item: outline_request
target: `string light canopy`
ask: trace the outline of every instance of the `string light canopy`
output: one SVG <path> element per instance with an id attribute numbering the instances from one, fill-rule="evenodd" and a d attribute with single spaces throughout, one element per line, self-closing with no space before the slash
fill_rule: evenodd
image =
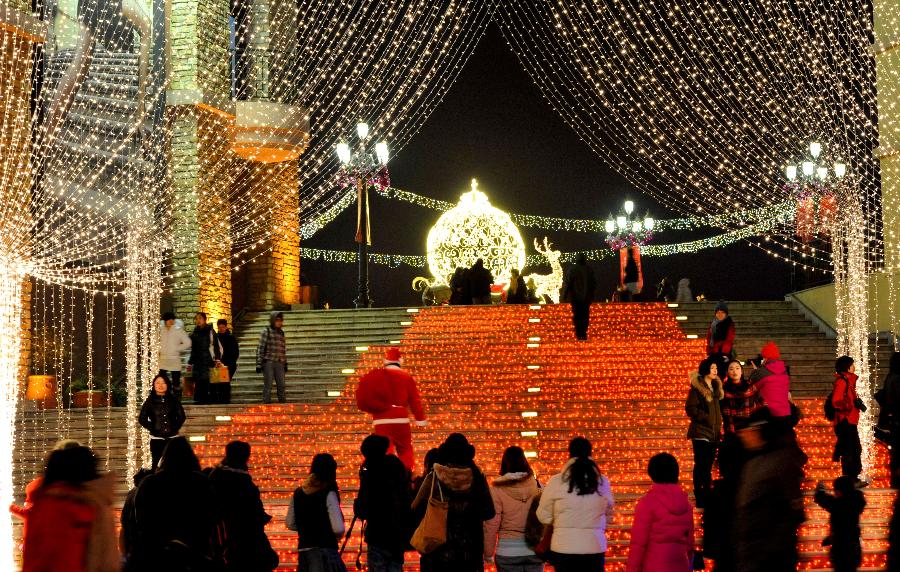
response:
<path id="1" fill-rule="evenodd" d="M 844 156 L 857 175 L 856 189 L 866 214 L 868 239 L 880 244 L 880 202 L 873 149 L 877 140 L 874 68 L 870 52 L 872 26 L 868 10 L 847 7 L 841 2 L 824 5 L 806 0 L 785 5 L 777 2 L 745 3 L 686 0 L 671 4 L 650 6 L 630 0 L 593 3 L 514 0 L 505 4 L 498 14 L 506 39 L 550 103 L 589 146 L 635 185 L 676 211 L 693 214 L 778 204 L 790 198 L 779 176 L 789 157 L 784 152 L 801 146 L 814 134 L 828 133 L 820 142 Z M 808 263 L 824 269 L 832 263 L 826 254 L 811 254 L 803 242 L 786 231 L 770 234 L 771 245 L 806 254 Z M 869 258 L 879 256 L 875 248 Z"/>

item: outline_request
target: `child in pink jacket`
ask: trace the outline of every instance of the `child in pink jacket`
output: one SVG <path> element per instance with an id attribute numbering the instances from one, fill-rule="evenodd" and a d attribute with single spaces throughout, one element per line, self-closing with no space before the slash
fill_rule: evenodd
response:
<path id="1" fill-rule="evenodd" d="M 660 453 L 651 458 L 648 465 L 648 473 L 654 483 L 648 493 L 638 502 L 632 527 L 630 549 L 627 561 L 627 572 L 688 572 L 692 570 L 694 546 L 693 510 L 687 495 L 678 484 L 679 469 L 677 460 L 669 453 Z"/>

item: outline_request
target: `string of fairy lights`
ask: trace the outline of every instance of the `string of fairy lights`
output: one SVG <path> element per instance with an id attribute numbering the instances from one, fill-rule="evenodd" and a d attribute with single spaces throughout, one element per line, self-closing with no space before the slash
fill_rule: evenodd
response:
<path id="1" fill-rule="evenodd" d="M 206 259 L 200 282 L 217 273 L 237 271 L 270 252 L 273 239 L 309 238 L 353 204 L 354 196 L 334 184 L 334 143 L 360 119 L 368 120 L 373 138 L 389 140 L 395 153 L 402 150 L 441 102 L 490 22 L 498 21 L 509 44 L 548 102 L 590 147 L 634 185 L 684 217 L 658 222 L 658 230 L 717 229 L 718 235 L 686 243 L 648 246 L 644 255 L 660 256 L 747 241 L 773 256 L 812 270 L 835 271 L 839 299 L 846 302 L 839 317 L 841 350 L 863 355 L 869 303 L 861 280 L 872 270 L 898 271 L 900 260 L 895 232 L 900 192 L 882 194 L 878 180 L 899 183 L 900 167 L 888 160 L 900 150 L 900 65 L 879 65 L 896 54 L 900 5 L 886 0 L 876 2 L 874 28 L 864 0 L 763 0 L 753 3 L 695 0 L 651 4 L 630 0 L 584 3 L 573 0 L 447 0 L 365 0 L 355 3 L 302 0 L 274 5 L 267 30 L 255 28 L 248 14 L 236 16 L 233 49 L 227 24 L 199 27 L 194 63 L 173 62 L 171 74 L 148 60 L 152 18 L 140 4 L 131 13 L 78 16 L 61 4 L 48 17 L 49 36 L 38 53 L 45 75 L 32 74 L 34 39 L 0 29 L 0 110 L 5 148 L 0 173 L 0 377 L 17 377 L 21 283 L 33 278 L 32 314 L 35 342 L 48 344 L 31 366 L 70 380 L 80 365 L 74 357 L 77 336 L 84 332 L 91 353 L 95 338 L 105 338 L 106 359 L 89 360 L 87 385 L 92 388 L 105 367 L 110 398 L 115 347 L 111 326 L 118 303 L 124 303 L 127 407 L 130 416 L 146 393 L 158 350 L 156 315 L 163 286 L 177 290 L 195 280 L 175 261 L 205 248 L 220 255 Z M 793 152 L 815 137 L 849 163 L 844 220 L 856 226 L 832 237 L 838 249 L 819 248 L 796 238 L 787 225 L 794 203 L 781 178 Z M 290 169 L 277 168 L 233 153 L 234 103 L 245 100 L 272 101 L 302 109 L 310 125 L 305 152 Z M 200 166 L 216 184 L 174 189 L 175 169 L 160 175 L 164 141 L 193 137 L 203 158 Z M 517 225 L 556 231 L 601 232 L 602 221 L 512 214 Z M 162 123 L 154 122 L 154 102 L 188 90 L 215 94 L 224 109 L 170 106 Z M 0 417 L 0 444 L 12 452 L 15 396 L 6 395 Z M 390 187 L 385 196 L 441 212 L 453 205 Z M 146 437 L 129 423 L 129 474 L 146 458 Z M 302 248 L 303 257 L 352 263 L 356 253 Z M 373 263 L 424 267 L 424 257 L 374 254 Z M 266 64 L 233 79 L 229 62 L 240 55 Z M 31 114 L 20 83 L 5 78 L 35 78 L 36 112 Z M 895 281 L 887 281 L 892 328 L 897 324 Z M 68 414 L 60 409 L 54 418 L 60 436 L 69 432 Z M 11 482 L 0 470 L 0 501 L 12 495 Z M 71 386 L 57 385 L 57 400 L 71 399 Z M 93 326 L 97 314 L 107 315 L 103 336 Z M 270 129 L 296 128 L 273 115 Z M 199 203 L 212 208 L 214 216 L 198 219 Z M 599 249 L 582 253 L 599 260 L 610 251 Z M 0 538 L 6 538 L 7 519 L 0 519 Z M 285 221 L 285 204 L 297 212 Z M 184 159 L 175 148 L 168 158 Z"/>
<path id="2" fill-rule="evenodd" d="M 840 20 L 849 35 L 840 45 L 868 45 L 866 14 L 862 9 L 844 21 L 839 3 L 832 10 L 813 3 L 799 3 L 793 11 L 784 3 L 726 4 L 684 1 L 665 9 L 633 2 L 612 2 L 610 7 L 569 2 L 511 2 L 499 17 L 508 41 L 552 105 L 594 150 L 618 168 L 631 182 L 677 211 L 702 213 L 720 209 L 774 203 L 788 199 L 779 179 L 789 151 L 814 135 L 853 158 L 869 158 L 853 165 L 868 201 L 877 204 L 873 160 L 854 133 L 874 134 L 874 116 L 863 112 L 875 105 L 871 69 L 856 72 L 848 53 L 839 53 L 839 42 L 822 42 L 832 32 L 830 20 Z M 773 242 L 799 253 L 808 249 L 788 234 L 770 237 Z M 807 260 L 824 269 L 831 263 L 827 256 L 810 255 Z M 803 27 L 808 18 L 817 36 L 811 39 Z M 846 94 L 848 82 L 861 92 Z M 846 73 L 859 81 L 843 82 Z M 836 92 L 835 101 L 825 101 L 827 95 Z"/>

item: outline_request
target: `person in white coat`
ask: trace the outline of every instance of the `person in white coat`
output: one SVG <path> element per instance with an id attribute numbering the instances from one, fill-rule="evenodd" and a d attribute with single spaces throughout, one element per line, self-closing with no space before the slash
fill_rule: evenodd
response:
<path id="1" fill-rule="evenodd" d="M 604 572 L 605 554 L 607 548 L 606 529 L 608 520 L 613 514 L 614 500 L 608 479 L 603 476 L 591 456 L 593 447 L 585 437 L 575 437 L 569 444 L 570 457 L 560 473 L 552 476 L 543 491 L 537 511 L 537 517 L 544 524 L 553 526 L 551 541 L 551 562 L 556 572 Z"/>
<path id="2" fill-rule="evenodd" d="M 180 399 L 182 391 L 180 380 L 182 365 L 181 354 L 191 349 L 191 340 L 184 330 L 182 321 L 175 318 L 174 312 L 164 312 L 160 324 L 160 373 L 167 376 L 170 380 L 173 393 Z"/>

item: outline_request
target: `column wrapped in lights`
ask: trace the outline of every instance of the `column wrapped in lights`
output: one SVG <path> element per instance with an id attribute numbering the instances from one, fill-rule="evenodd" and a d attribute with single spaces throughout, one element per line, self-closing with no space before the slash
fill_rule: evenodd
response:
<path id="1" fill-rule="evenodd" d="M 0 501 L 4 507 L 12 504 L 14 497 L 13 467 L 15 444 L 15 425 L 19 387 L 19 377 L 20 335 L 22 314 L 21 297 L 21 284 L 24 277 L 17 268 L 9 263 L 10 258 L 3 256 L 3 261 L 0 265 L 0 384 L 2 384 L 2 400 L 0 404 L 0 470 Z M 0 569 L 9 570 L 15 569 L 13 558 L 13 526 L 11 514 L 5 510 L 0 519 Z"/>

